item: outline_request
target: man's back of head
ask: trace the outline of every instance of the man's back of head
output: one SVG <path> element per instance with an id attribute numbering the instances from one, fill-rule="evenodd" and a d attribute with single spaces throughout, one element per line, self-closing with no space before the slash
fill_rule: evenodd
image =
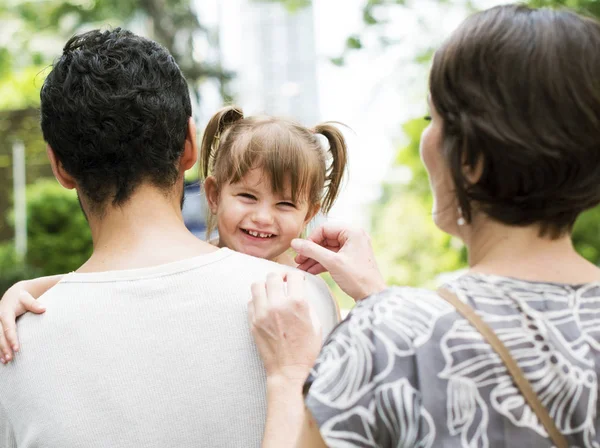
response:
<path id="1" fill-rule="evenodd" d="M 76 181 L 78 192 L 90 212 L 100 212 L 109 200 L 115 207 L 125 204 L 139 185 L 146 182 L 160 188 L 168 189 L 174 185 L 179 175 L 177 163 L 182 154 L 192 111 L 187 83 L 172 56 L 160 44 L 118 28 L 111 31 L 96 30 L 71 38 L 64 47 L 62 55 L 55 62 L 41 89 L 41 126 L 45 140 L 64 169 Z"/>

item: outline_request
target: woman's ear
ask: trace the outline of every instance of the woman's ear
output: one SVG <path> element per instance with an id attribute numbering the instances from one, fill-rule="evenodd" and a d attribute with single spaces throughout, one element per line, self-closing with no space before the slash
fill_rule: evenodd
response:
<path id="1" fill-rule="evenodd" d="M 215 176 L 208 176 L 204 182 L 204 190 L 208 205 L 210 210 L 213 215 L 217 213 L 219 200 L 219 191 Z"/>
<path id="2" fill-rule="evenodd" d="M 480 180 L 483 173 L 484 166 L 482 157 L 480 158 L 473 167 L 465 166 L 464 169 L 465 175 L 468 181 L 472 184 L 476 184 Z"/>
<path id="3" fill-rule="evenodd" d="M 483 173 L 484 167 L 484 157 L 480 154 L 472 166 L 467 161 L 467 157 L 468 156 L 464 155 L 462 161 L 462 170 L 464 175 L 466 179 L 469 183 L 474 185 L 480 180 Z"/>

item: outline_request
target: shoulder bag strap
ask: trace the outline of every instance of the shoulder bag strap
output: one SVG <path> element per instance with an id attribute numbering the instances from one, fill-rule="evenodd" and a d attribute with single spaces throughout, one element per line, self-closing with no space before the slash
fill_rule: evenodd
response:
<path id="1" fill-rule="evenodd" d="M 546 430 L 549 436 L 557 448 L 568 448 L 568 444 L 566 439 L 560 432 L 555 423 L 533 389 L 530 383 L 506 347 L 490 327 L 477 315 L 473 309 L 458 298 L 455 294 L 444 288 L 440 288 L 437 293 L 449 303 L 478 330 L 483 337 L 492 347 L 501 358 L 521 393 Z"/>

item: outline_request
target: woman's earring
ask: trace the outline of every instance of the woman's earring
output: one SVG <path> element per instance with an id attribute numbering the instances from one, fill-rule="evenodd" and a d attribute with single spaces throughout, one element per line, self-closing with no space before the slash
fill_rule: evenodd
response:
<path id="1" fill-rule="evenodd" d="M 458 210 L 459 219 L 458 217 L 457 222 L 458 226 L 463 226 L 467 223 L 466 222 L 463 216 L 461 207 L 458 207 L 457 212 Z"/>

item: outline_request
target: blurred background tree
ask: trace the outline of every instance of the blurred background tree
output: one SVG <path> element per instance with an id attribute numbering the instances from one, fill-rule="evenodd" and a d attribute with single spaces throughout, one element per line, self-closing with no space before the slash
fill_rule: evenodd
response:
<path id="1" fill-rule="evenodd" d="M 92 246 L 91 235 L 85 217 L 81 211 L 75 191 L 63 189 L 54 179 L 42 179 L 27 187 L 28 243 L 29 248 L 24 263 L 18 260 L 12 242 L 0 243 L 0 291 L 9 281 L 20 280 L 19 272 L 25 276 L 38 275 L 50 275 L 60 273 L 66 273 L 75 269 L 84 263 L 91 256 Z M 12 215 L 11 209 L 8 214 L 10 219 Z"/>
<path id="2" fill-rule="evenodd" d="M 218 32 L 202 25 L 189 0 L 89 0 L 76 1 L 55 0 L 7 0 L 0 3 L 0 19 L 2 26 L 0 49 L 0 212 L 0 241 L 7 241 L 0 246 L 0 295 L 7 285 L 36 273 L 45 275 L 66 272 L 77 268 L 89 256 L 91 249 L 89 230 L 74 194 L 65 191 L 54 182 L 43 180 L 52 177 L 39 127 L 39 90 L 49 66 L 66 40 L 73 34 L 95 28 L 123 27 L 139 31 L 163 44 L 177 60 L 189 84 L 196 103 L 200 102 L 200 84 L 209 79 L 217 81 L 223 102 L 232 100 L 227 85 L 233 74 L 222 69 L 218 57 L 209 58 L 200 46 L 204 42 L 208 48 L 218 47 Z M 12 241 L 13 229 L 10 219 L 12 196 L 12 146 L 15 141 L 23 142 L 27 151 L 26 179 L 36 184 L 27 189 L 28 233 L 28 254 L 24 263 L 17 260 Z"/>
<path id="3" fill-rule="evenodd" d="M 203 26 L 189 0 L 92 0 L 78 1 L 56 0 L 8 0 L 0 4 L 0 17 L 4 26 L 10 30 L 5 39 L 11 44 L 0 51 L 0 79 L 3 85 L 9 78 L 14 83 L 29 83 L 37 77 L 20 76 L 25 71 L 29 74 L 36 69 L 40 70 L 48 66 L 60 46 L 75 33 L 100 27 L 125 27 L 135 30 L 143 28 L 146 34 L 166 47 L 178 62 L 193 91 L 197 93 L 199 83 L 209 78 L 217 79 L 221 83 L 224 99 L 228 101 L 227 83 L 233 75 L 223 70 L 218 60 L 209 62 L 198 45 L 198 36 L 203 35 L 211 46 L 218 46 L 218 33 Z M 37 105 L 39 85 L 13 91 L 14 95 L 24 94 L 20 100 L 13 102 L 12 106 Z"/>
<path id="4" fill-rule="evenodd" d="M 421 116 L 408 121 L 403 126 L 403 133 L 407 142 L 399 147 L 391 173 L 392 179 L 383 185 L 383 193 L 372 209 L 372 235 L 377 256 L 389 284 L 435 286 L 435 276 L 465 268 L 467 261 L 466 252 L 460 241 L 445 234 L 434 226 L 431 214 L 432 201 L 427 174 L 420 160 L 419 151 L 420 134 L 427 124 Z M 351 52 L 370 50 L 363 43 L 363 34 L 380 32 L 377 42 L 380 47 L 396 46 L 399 42 L 385 36 L 385 27 L 390 9 L 414 6 L 414 2 L 399 0 L 368 0 L 363 7 L 363 29 L 348 37 L 344 52 L 331 62 L 342 65 Z M 582 214 L 576 224 L 573 233 L 573 242 L 578 251 L 591 262 L 600 265 L 600 205 Z M 537 7 L 572 8 L 584 14 L 600 18 L 600 0 L 531 0 L 525 3 Z M 417 62 L 430 66 L 433 49 L 427 49 L 417 57 Z M 466 8 L 477 10 L 474 2 L 466 1 Z M 452 0 L 439 0 L 440 3 L 452 3 Z M 428 113 L 423 108 L 423 116 Z"/>

